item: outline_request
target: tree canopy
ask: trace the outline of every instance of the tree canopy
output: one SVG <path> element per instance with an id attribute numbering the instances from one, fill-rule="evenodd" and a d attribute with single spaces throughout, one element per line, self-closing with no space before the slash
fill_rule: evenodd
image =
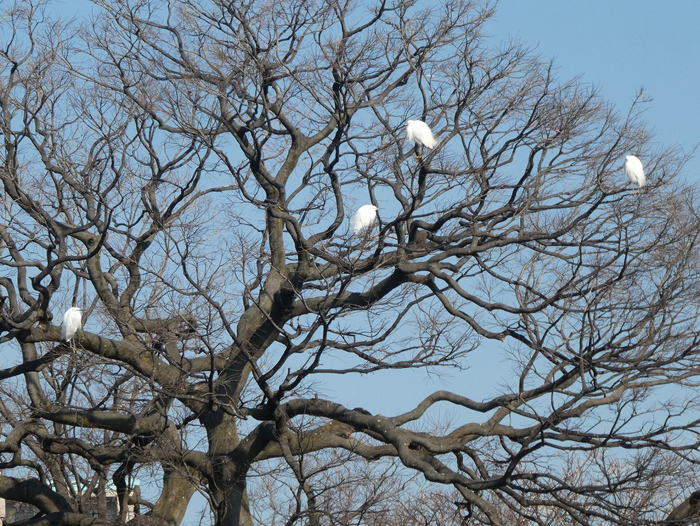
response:
<path id="1" fill-rule="evenodd" d="M 89 503 L 114 485 L 125 522 L 129 503 L 141 509 L 131 524 L 179 524 L 195 491 L 205 496 L 211 520 L 218 525 L 617 524 L 679 524 L 697 517 L 697 453 L 699 424 L 694 389 L 700 379 L 700 280 L 696 191 L 679 177 L 686 159 L 679 151 L 652 143 L 637 100 L 630 108 L 613 108 L 589 84 L 559 78 L 555 67 L 515 42 L 497 43 L 481 34 L 494 6 L 480 1 L 212 0 L 93 0 L 91 15 L 62 21 L 50 1 L 17 1 L 0 16 L 0 334 L 6 367 L 0 371 L 0 497 L 33 504 L 40 512 L 32 525 L 106 524 L 104 517 L 94 517 Z M 494 384 L 507 368 L 509 381 L 475 399 L 458 390 L 434 392 L 405 412 L 383 416 L 372 407 L 347 408 L 331 395 L 328 377 L 414 368 L 417 380 L 448 368 L 468 368 L 483 349 L 493 353 Z M 426 121 L 438 141 L 433 150 L 405 142 L 407 120 Z M 641 191 L 629 183 L 621 166 L 627 153 L 641 157 L 650 183 Z M 83 328 L 68 342 L 61 340 L 61 316 L 71 305 L 83 309 Z M 378 224 L 354 234 L 349 220 L 364 203 L 378 206 Z M 435 407 L 460 408 L 453 420 L 435 425 Z M 137 477 L 150 493 L 132 491 Z"/>

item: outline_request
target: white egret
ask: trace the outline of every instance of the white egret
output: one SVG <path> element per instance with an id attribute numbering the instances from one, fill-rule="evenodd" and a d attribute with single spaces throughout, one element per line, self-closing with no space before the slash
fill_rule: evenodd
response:
<path id="1" fill-rule="evenodd" d="M 437 141 L 434 136 L 429 126 L 424 122 L 420 120 L 408 120 L 406 130 L 406 134 L 407 140 L 414 142 L 417 145 L 422 145 L 432 150 L 437 145 Z"/>
<path id="2" fill-rule="evenodd" d="M 635 155 L 627 155 L 625 159 L 625 171 L 630 181 L 638 186 L 639 190 L 646 185 L 646 179 L 642 163 Z"/>
<path id="3" fill-rule="evenodd" d="M 373 205 L 368 204 L 360 207 L 355 214 L 352 220 L 352 229 L 354 234 L 357 234 L 363 231 L 371 229 L 377 222 L 377 207 Z"/>
<path id="4" fill-rule="evenodd" d="M 62 339 L 68 342 L 74 337 L 78 330 L 80 330 L 82 326 L 82 312 L 80 308 L 76 307 L 72 307 L 67 310 L 63 317 L 62 334 Z"/>

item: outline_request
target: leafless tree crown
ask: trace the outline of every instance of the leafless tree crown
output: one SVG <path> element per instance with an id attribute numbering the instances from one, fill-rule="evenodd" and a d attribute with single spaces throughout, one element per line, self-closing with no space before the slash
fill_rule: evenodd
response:
<path id="1" fill-rule="evenodd" d="M 207 522 L 219 525 L 595 525 L 684 524 L 698 518 L 696 452 L 699 430 L 694 390 L 700 377 L 700 285 L 696 194 L 679 178 L 685 159 L 679 151 L 657 147 L 640 117 L 641 102 L 623 110 L 612 108 L 588 85 L 558 78 L 556 68 L 514 43 L 499 44 L 481 34 L 494 6 L 477 1 L 213 0 L 95 0 L 90 14 L 68 21 L 57 15 L 54 3 L 35 0 L 3 5 L 0 26 L 0 332 L 6 367 L 0 371 L 0 497 L 33 504 L 40 511 L 33 525 L 107 524 L 89 504 L 114 486 L 125 522 L 128 504 L 141 510 L 132 524 L 179 524 L 195 491 L 207 497 Z M 477 350 L 493 353 L 494 381 L 509 380 L 473 399 L 458 390 L 435 392 L 400 415 L 342 406 L 328 388 L 328 377 L 404 369 L 426 372 L 469 367 Z M 439 142 L 432 151 L 404 141 L 408 119 L 424 120 Z M 621 165 L 627 153 L 643 160 L 650 184 L 640 191 L 628 183 Z M 73 304 L 82 308 L 84 327 L 69 343 L 61 341 L 61 314 Z M 353 235 L 349 220 L 364 203 L 379 206 L 376 227 Z M 435 425 L 436 404 L 460 415 Z M 145 491 L 132 491 L 137 477 Z"/>

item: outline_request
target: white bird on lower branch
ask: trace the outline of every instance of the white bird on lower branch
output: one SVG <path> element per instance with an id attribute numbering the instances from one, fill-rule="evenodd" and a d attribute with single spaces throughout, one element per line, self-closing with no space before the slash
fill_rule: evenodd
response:
<path id="1" fill-rule="evenodd" d="M 376 224 L 378 219 L 377 214 L 378 207 L 368 204 L 360 207 L 352 218 L 352 229 L 355 236 L 361 232 L 369 230 Z"/>
<path id="2" fill-rule="evenodd" d="M 62 332 L 62 339 L 67 342 L 70 342 L 77 332 L 82 326 L 82 312 L 80 308 L 76 307 L 72 307 L 67 310 L 63 317 Z"/>

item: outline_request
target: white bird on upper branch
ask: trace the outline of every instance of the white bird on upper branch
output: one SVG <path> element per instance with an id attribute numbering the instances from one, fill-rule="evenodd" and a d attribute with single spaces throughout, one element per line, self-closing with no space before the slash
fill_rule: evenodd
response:
<path id="1" fill-rule="evenodd" d="M 626 174 L 631 182 L 635 184 L 640 189 L 646 185 L 646 179 L 642 163 L 635 155 L 627 155 L 625 159 L 625 163 L 624 165 Z"/>
<path id="2" fill-rule="evenodd" d="M 76 307 L 72 307 L 67 310 L 63 317 L 62 332 L 62 339 L 69 343 L 82 326 L 82 312 L 80 308 Z"/>
<path id="3" fill-rule="evenodd" d="M 416 146 L 420 145 L 432 149 L 437 145 L 437 141 L 434 136 L 429 126 L 424 122 L 420 120 L 408 120 L 406 130 L 406 136 L 407 140 L 414 142 Z M 415 155 L 420 159 L 421 155 Z"/>
<path id="4" fill-rule="evenodd" d="M 367 204 L 360 207 L 352 218 L 352 228 L 354 235 L 370 229 L 377 223 L 377 207 L 371 204 Z"/>

